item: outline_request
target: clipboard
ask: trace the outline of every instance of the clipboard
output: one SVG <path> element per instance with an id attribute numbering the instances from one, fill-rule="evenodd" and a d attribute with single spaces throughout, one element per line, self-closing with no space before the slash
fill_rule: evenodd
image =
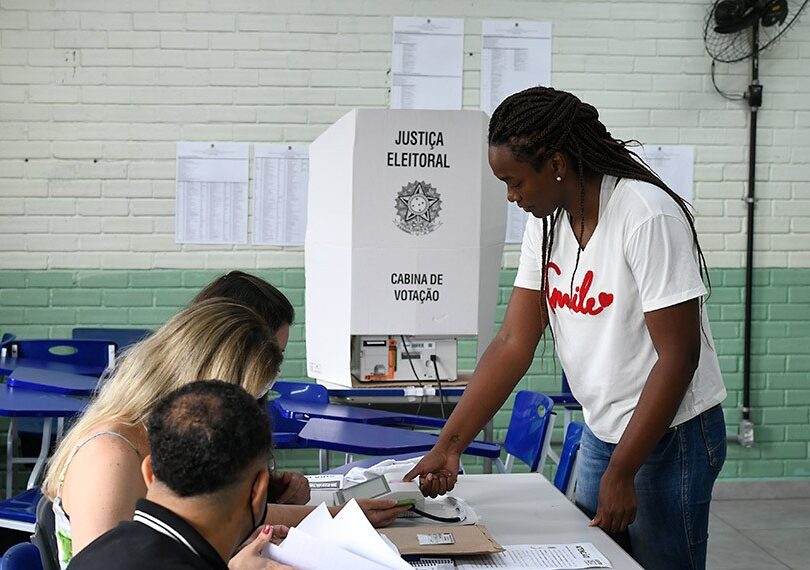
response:
<path id="1" fill-rule="evenodd" d="M 381 529 L 378 531 L 384 535 L 396 545 L 402 555 L 439 555 L 443 556 L 484 554 L 501 552 L 505 550 L 489 533 L 484 525 L 474 525 L 457 526 L 439 525 L 398 527 Z M 419 544 L 418 535 L 430 535 L 437 534 L 442 535 L 450 533 L 453 538 L 453 544 Z"/>

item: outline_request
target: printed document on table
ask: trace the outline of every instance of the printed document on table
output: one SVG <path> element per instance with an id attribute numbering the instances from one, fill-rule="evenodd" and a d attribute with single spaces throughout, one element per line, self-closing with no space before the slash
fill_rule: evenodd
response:
<path id="1" fill-rule="evenodd" d="M 490 115 L 499 104 L 509 95 L 536 85 L 550 86 L 551 82 L 551 22 L 501 20 L 485 20 L 482 24 L 482 41 L 480 87 L 481 100 L 480 108 Z"/>
<path id="2" fill-rule="evenodd" d="M 666 146 L 652 145 L 648 145 L 640 147 L 628 147 L 648 164 L 665 183 L 682 198 L 691 203 L 693 199 L 694 157 L 694 146 L 670 145 Z"/>
<path id="3" fill-rule="evenodd" d="M 539 569 L 560 569 L 613 568 L 608 559 L 591 543 L 576 543 L 572 544 L 522 545 L 506 546 L 506 551 L 500 553 L 477 556 L 457 561 L 456 566 L 457 570 L 475 570 L 484 568 Z"/>
<path id="4" fill-rule="evenodd" d="M 507 96 L 533 86 L 541 85 L 549 86 L 551 82 L 551 22 L 502 20 L 485 20 L 482 24 L 482 50 L 481 54 L 480 109 L 490 115 Z M 521 243 L 528 215 L 515 204 L 508 204 L 505 243 Z"/>
<path id="5" fill-rule="evenodd" d="M 462 88 L 464 19 L 438 18 L 395 17 L 393 27 L 391 109 L 442 109 L 457 110 L 462 108 Z"/>
<path id="6" fill-rule="evenodd" d="M 267 245 L 304 245 L 307 215 L 308 159 L 308 144 L 255 144 L 254 149 L 254 168 L 253 243 Z"/>
<path id="7" fill-rule="evenodd" d="M 243 244 L 247 242 L 248 202 L 249 145 L 240 143 L 178 142 L 176 149 L 176 198 L 175 231 L 177 243 L 215 244 Z"/>

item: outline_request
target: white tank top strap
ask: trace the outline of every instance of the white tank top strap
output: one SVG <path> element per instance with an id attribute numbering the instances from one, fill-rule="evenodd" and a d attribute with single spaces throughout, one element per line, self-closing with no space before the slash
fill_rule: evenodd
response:
<path id="1" fill-rule="evenodd" d="M 83 446 L 97 437 L 107 435 L 120 438 L 132 447 L 138 457 L 143 457 L 133 442 L 121 433 L 112 431 L 101 431 L 92 434 L 77 444 L 72 451 L 60 473 L 59 480 L 52 508 L 55 516 L 55 530 L 60 570 L 66 570 L 72 558 L 72 536 L 69 517 L 65 511 L 62 504 L 61 493 L 67 470 L 75 455 Z"/>
<path id="2" fill-rule="evenodd" d="M 113 431 L 101 431 L 92 434 L 81 441 L 75 446 L 68 458 L 60 473 L 59 480 L 59 485 L 57 491 L 57 496 L 59 496 L 61 490 L 61 486 L 64 481 L 66 474 L 68 468 L 76 454 L 82 447 L 94 439 L 100 436 L 107 435 L 117 437 L 124 441 L 134 450 L 138 457 L 142 459 L 141 453 L 133 442 L 123 434 Z"/>

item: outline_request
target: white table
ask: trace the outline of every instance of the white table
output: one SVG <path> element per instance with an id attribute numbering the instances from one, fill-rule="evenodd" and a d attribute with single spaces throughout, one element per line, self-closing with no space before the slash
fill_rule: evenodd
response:
<path id="1" fill-rule="evenodd" d="M 640 566 L 605 533 L 601 529 L 588 526 L 589 519 L 545 478 L 537 473 L 521 474 L 467 475 L 459 476 L 457 485 L 451 493 L 467 501 L 481 518 L 481 522 L 501 545 L 591 542 L 610 560 L 614 570 L 642 570 Z"/>

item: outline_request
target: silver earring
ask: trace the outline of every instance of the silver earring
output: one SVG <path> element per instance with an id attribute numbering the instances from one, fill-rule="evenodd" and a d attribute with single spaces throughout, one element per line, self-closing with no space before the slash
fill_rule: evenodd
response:
<path id="1" fill-rule="evenodd" d="M 557 176 L 556 179 L 556 181 L 560 182 L 562 181 L 562 177 L 561 176 Z"/>

